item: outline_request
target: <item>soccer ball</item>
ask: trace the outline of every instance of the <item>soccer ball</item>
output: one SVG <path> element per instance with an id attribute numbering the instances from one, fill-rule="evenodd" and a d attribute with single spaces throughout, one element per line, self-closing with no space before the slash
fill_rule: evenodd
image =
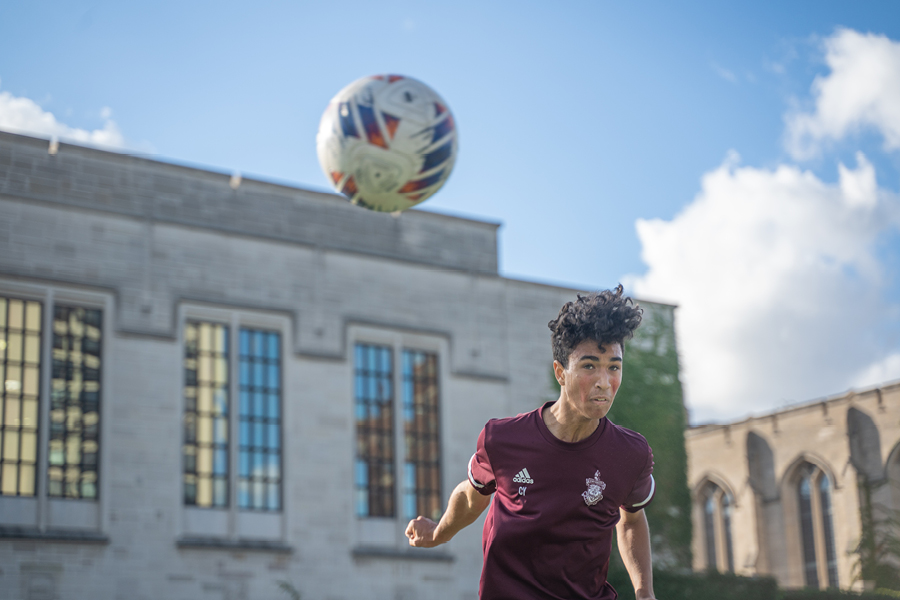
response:
<path id="1" fill-rule="evenodd" d="M 425 200 L 439 190 L 450 175 L 456 159 L 458 142 L 455 121 L 447 105 L 437 93 L 420 81 L 399 75 L 378 75 L 359 79 L 343 89 L 332 99 L 322 117 L 317 138 L 317 152 L 323 170 L 336 189 L 353 203 L 377 211 L 392 212 L 405 210 Z"/>

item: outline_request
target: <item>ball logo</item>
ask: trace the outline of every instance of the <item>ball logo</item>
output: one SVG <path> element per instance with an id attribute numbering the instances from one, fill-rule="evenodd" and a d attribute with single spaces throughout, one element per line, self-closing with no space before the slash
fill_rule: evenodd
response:
<path id="1" fill-rule="evenodd" d="M 388 212 L 402 211 L 423 201 L 438 191 L 448 178 L 455 162 L 457 151 L 457 131 L 453 116 L 444 100 L 428 86 L 412 78 L 396 75 L 380 75 L 361 79 L 349 85 L 334 97 L 322 117 L 317 138 L 317 150 L 321 166 L 337 191 L 343 194 L 353 203 L 372 210 Z"/>
<path id="2" fill-rule="evenodd" d="M 600 478 L 600 473 L 598 469 L 595 474 L 594 477 L 586 479 L 587 490 L 581 495 L 588 506 L 592 506 L 603 499 L 603 492 L 606 488 L 606 484 Z"/>

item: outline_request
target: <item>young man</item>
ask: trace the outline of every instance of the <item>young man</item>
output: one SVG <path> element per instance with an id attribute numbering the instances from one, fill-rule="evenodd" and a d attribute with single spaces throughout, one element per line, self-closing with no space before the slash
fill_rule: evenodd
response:
<path id="1" fill-rule="evenodd" d="M 432 547 L 449 541 L 458 531 L 474 522 L 490 503 L 483 531 L 484 562 L 480 587 L 480 600 L 612 600 L 618 596 L 606 579 L 611 549 L 612 531 L 616 528 L 620 553 L 633 583 L 638 600 L 653 599 L 649 527 L 643 509 L 653 498 L 655 487 L 652 476 L 653 456 L 644 437 L 614 424 L 606 418 L 622 380 L 623 344 L 640 324 L 642 310 L 624 295 L 621 287 L 582 297 L 563 306 L 557 318 L 551 322 L 554 373 L 560 385 L 560 397 L 536 410 L 516 417 L 488 421 L 478 439 L 477 450 L 468 464 L 468 479 L 457 486 L 439 523 L 420 516 L 409 523 L 406 532 L 411 546 Z"/>

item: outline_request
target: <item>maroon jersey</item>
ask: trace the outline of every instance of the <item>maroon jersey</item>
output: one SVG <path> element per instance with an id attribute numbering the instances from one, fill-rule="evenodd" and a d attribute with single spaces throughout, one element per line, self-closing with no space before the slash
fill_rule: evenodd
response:
<path id="1" fill-rule="evenodd" d="M 511 418 L 490 420 L 479 435 L 476 452 L 469 463 L 469 481 L 484 495 L 495 493 L 483 529 L 484 561 L 480 587 L 480 600 L 613 600 L 618 594 L 606 580 L 613 532 L 620 517 L 619 507 L 634 513 L 649 504 L 655 492 L 652 451 L 643 436 L 603 419 L 590 437 L 575 443 L 564 442 L 553 435 L 543 421 L 542 412 L 554 404 L 550 402 L 537 410 Z"/>

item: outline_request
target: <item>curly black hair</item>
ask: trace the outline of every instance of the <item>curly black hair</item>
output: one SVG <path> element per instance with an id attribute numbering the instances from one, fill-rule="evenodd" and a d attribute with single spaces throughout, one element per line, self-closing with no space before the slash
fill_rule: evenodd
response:
<path id="1" fill-rule="evenodd" d="M 631 338 L 641 322 L 643 309 L 634 303 L 631 298 L 623 295 L 623 288 L 620 283 L 614 290 L 607 290 L 583 296 L 579 293 L 576 300 L 568 302 L 562 307 L 557 318 L 549 322 L 554 359 L 566 369 L 569 355 L 583 340 L 594 340 L 600 345 L 611 343 L 619 343 L 624 345 L 624 341 Z"/>

